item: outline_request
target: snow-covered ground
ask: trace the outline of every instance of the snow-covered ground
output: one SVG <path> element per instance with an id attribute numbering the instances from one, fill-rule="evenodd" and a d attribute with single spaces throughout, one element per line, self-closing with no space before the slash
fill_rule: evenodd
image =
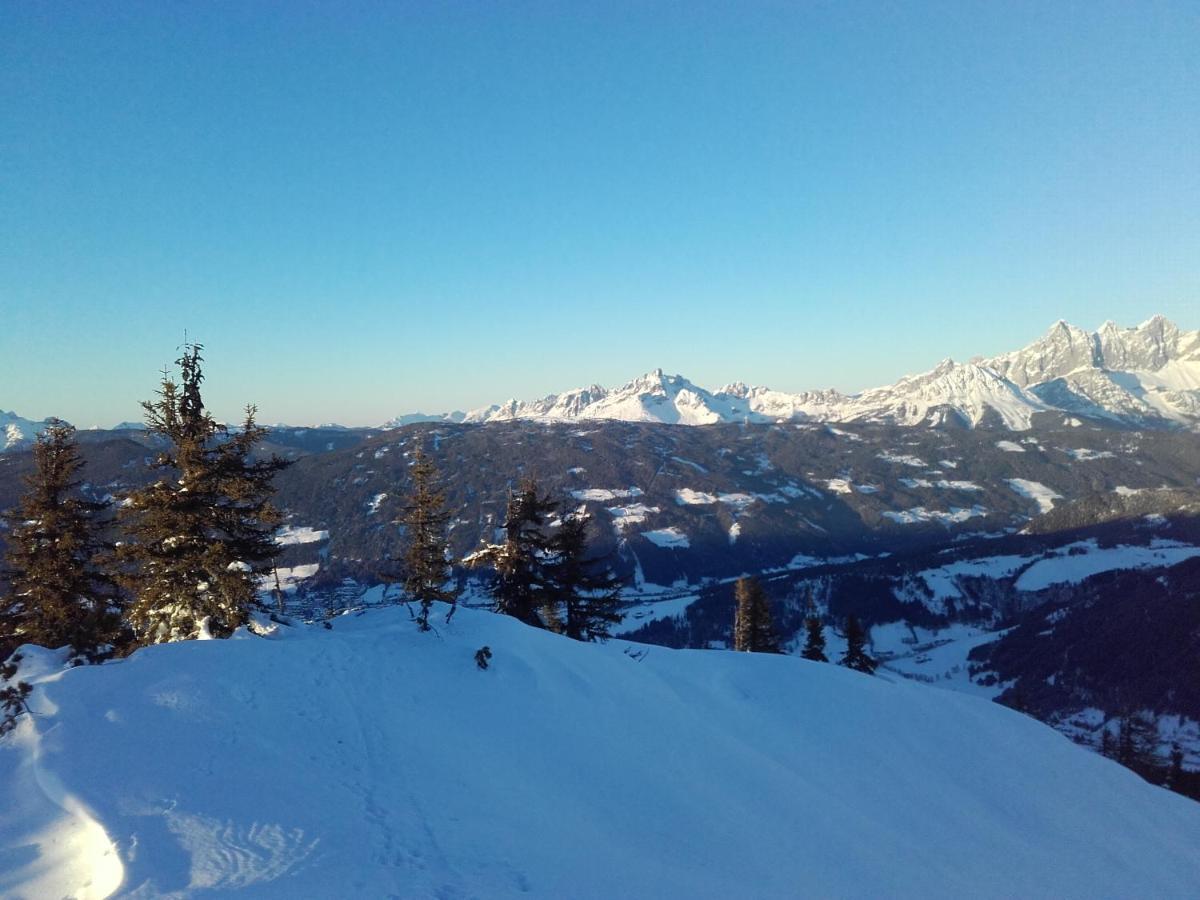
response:
<path id="1" fill-rule="evenodd" d="M 625 506 L 608 507 L 607 511 L 613 518 L 613 523 L 619 532 L 634 525 L 645 523 L 648 516 L 659 513 L 661 509 L 638 503 Z"/>
<path id="2" fill-rule="evenodd" d="M 316 530 L 309 526 L 292 526 L 288 525 L 280 528 L 276 534 L 276 543 L 281 546 L 295 545 L 322 542 L 329 539 L 329 530 Z"/>
<path id="3" fill-rule="evenodd" d="M 1084 461 L 1115 458 L 1115 454 L 1110 451 L 1099 451 L 1089 448 L 1077 448 L 1064 450 L 1071 458 L 1080 461 Z"/>
<path id="4" fill-rule="evenodd" d="M 900 621 L 871 627 L 872 652 L 882 659 L 885 670 L 895 672 L 913 680 L 990 699 L 998 697 L 1008 685 L 1004 683 L 982 685 L 970 679 L 968 654 L 975 647 L 998 640 L 1006 632 L 994 631 L 959 623 L 935 630 L 913 627 Z"/>
<path id="5" fill-rule="evenodd" d="M 719 503 L 725 504 L 740 510 L 751 506 L 758 498 L 770 503 L 772 498 L 762 495 L 756 495 L 738 492 L 713 494 L 688 488 L 683 488 L 675 491 L 676 503 L 681 506 L 704 505 Z M 782 501 L 783 497 L 777 498 Z"/>
<path id="6" fill-rule="evenodd" d="M 922 506 L 900 511 L 885 511 L 881 515 L 899 524 L 920 524 L 932 522 L 939 522 L 945 525 L 964 522 L 971 518 L 976 517 L 986 516 L 988 512 L 986 508 L 977 504 L 969 508 L 951 506 L 948 511 L 936 510 L 931 510 Z"/>
<path id="7" fill-rule="evenodd" d="M 575 500 L 606 502 L 620 499 L 635 498 L 643 495 L 643 491 L 635 486 L 625 489 L 615 489 L 591 488 L 571 491 L 571 495 Z"/>
<path id="8" fill-rule="evenodd" d="M 1057 555 L 1037 561 L 1022 573 L 1016 582 L 1016 588 L 1025 591 L 1037 591 L 1056 583 L 1078 583 L 1095 574 L 1120 569 L 1141 569 L 1172 566 L 1200 554 L 1200 548 L 1169 541 L 1154 541 L 1148 546 L 1132 546 L 1122 545 L 1100 549 L 1093 540 L 1070 545 Z"/>
<path id="9" fill-rule="evenodd" d="M 1037 505 L 1039 513 L 1047 513 L 1053 508 L 1055 500 L 1062 499 L 1062 495 L 1043 484 L 1038 482 L 1019 478 L 1005 479 L 1013 491 L 1033 501 Z"/>
<path id="10" fill-rule="evenodd" d="M 679 549 L 686 549 L 690 547 L 688 535 L 675 526 L 665 528 L 641 532 L 642 536 L 657 546 L 664 548 Z"/>
<path id="11" fill-rule="evenodd" d="M 17 897 L 178 896 L 333 897 L 796 897 L 1193 897 L 1200 880 L 1200 805 L 1153 786 L 1029 718 L 977 698 L 783 656 L 671 650 L 624 643 L 582 645 L 491 614 L 464 609 L 433 633 L 419 634 L 404 610 L 391 608 L 337 618 L 331 627 L 285 627 L 270 636 L 158 646 L 112 664 L 68 670 L 39 679 L 33 700 L 37 713 L 0 745 L 0 895 Z M 485 644 L 493 653 L 490 670 L 479 671 L 472 657 Z"/>
<path id="12" fill-rule="evenodd" d="M 922 460 L 915 456 L 892 451 L 882 452 L 877 454 L 877 458 L 887 462 L 921 468 L 926 468 L 927 464 Z"/>

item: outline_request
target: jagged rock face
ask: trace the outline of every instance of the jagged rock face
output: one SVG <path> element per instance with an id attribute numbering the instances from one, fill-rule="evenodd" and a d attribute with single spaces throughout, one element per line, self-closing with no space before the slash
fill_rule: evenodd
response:
<path id="1" fill-rule="evenodd" d="M 1045 335 L 1021 350 L 978 362 L 1020 387 L 1025 387 L 1063 376 L 1078 369 L 1096 366 L 1098 361 L 1095 335 L 1060 320 Z"/>
<path id="2" fill-rule="evenodd" d="M 981 361 L 1017 385 L 1025 387 L 1048 406 L 1081 415 L 1122 420 L 1133 424 L 1171 422 L 1195 425 L 1200 409 L 1200 331 L 1186 333 L 1159 315 L 1134 328 L 1122 328 L 1108 321 L 1095 333 L 1085 332 L 1060 321 L 1043 337 L 1021 351 Z"/>
<path id="3" fill-rule="evenodd" d="M 1122 371 L 1157 371 L 1174 361 L 1200 361 L 1200 332 L 1182 332 L 1172 323 L 1161 316 L 1156 316 L 1136 328 L 1123 329 L 1110 321 L 1105 323 L 1097 334 L 1097 344 L 1100 358 L 1105 368 Z"/>

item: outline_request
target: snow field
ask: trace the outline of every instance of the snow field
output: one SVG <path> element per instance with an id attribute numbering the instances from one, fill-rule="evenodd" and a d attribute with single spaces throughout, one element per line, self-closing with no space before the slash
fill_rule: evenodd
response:
<path id="1" fill-rule="evenodd" d="M 624 530 L 636 524 L 643 524 L 649 515 L 660 513 L 659 507 L 653 507 L 638 503 L 620 507 L 608 507 L 607 511 L 613 518 L 613 523 L 619 532 Z"/>
<path id="2" fill-rule="evenodd" d="M 797 897 L 1189 897 L 1200 882 L 1200 805 L 1152 786 L 1030 719 L 982 700 L 788 657 L 713 651 L 678 651 L 632 644 L 583 645 L 485 613 L 462 608 L 448 625 L 436 614 L 437 634 L 418 634 L 402 608 L 338 618 L 332 627 L 282 628 L 273 637 L 161 645 L 114 664 L 70 670 L 37 687 L 38 718 L 23 725 L 22 741 L 0 747 L 0 810 L 9 810 L 19 792 L 25 819 L 51 822 L 64 800 L 77 805 L 105 835 L 72 842 L 65 822 L 33 837 L 5 817 L 0 827 L 1 890 L 12 896 L 103 896 L 116 883 L 129 896 L 371 897 Z M 471 657 L 484 644 L 494 653 L 490 670 L 480 672 Z"/>
<path id="3" fill-rule="evenodd" d="M 1053 508 L 1055 500 L 1063 499 L 1061 495 L 1045 485 L 1038 482 L 1019 478 L 1004 479 L 1015 492 L 1035 502 L 1038 508 L 1039 513 L 1047 513 Z"/>
<path id="4" fill-rule="evenodd" d="M 276 534 L 276 545 L 286 546 L 321 542 L 329 539 L 329 530 L 317 530 L 309 526 L 282 526 Z"/>
<path id="5" fill-rule="evenodd" d="M 930 510 L 922 506 L 900 511 L 884 511 L 881 516 L 889 519 L 898 524 L 922 524 L 932 522 L 938 522 L 947 525 L 964 522 L 974 517 L 980 517 L 988 515 L 988 510 L 980 505 L 975 505 L 969 508 L 951 506 L 948 511 Z"/>
<path id="6" fill-rule="evenodd" d="M 635 487 L 624 489 L 607 489 L 593 488 L 570 491 L 571 495 L 575 500 L 586 501 L 609 502 L 614 500 L 641 497 L 643 493 L 642 489 Z"/>
<path id="7" fill-rule="evenodd" d="M 642 536 L 660 548 L 676 549 L 687 549 L 691 546 L 688 536 L 677 527 L 672 526 L 667 528 L 641 532 Z"/>
<path id="8" fill-rule="evenodd" d="M 1118 569 L 1138 569 L 1173 566 L 1187 559 L 1200 555 L 1200 547 L 1188 546 L 1156 541 L 1147 547 L 1121 545 L 1109 548 L 1098 548 L 1093 541 L 1074 545 L 1085 548 L 1085 552 L 1074 554 L 1066 553 L 1037 561 L 1017 577 L 1016 588 L 1025 591 L 1038 591 L 1057 583 L 1079 583 L 1089 576 Z"/>

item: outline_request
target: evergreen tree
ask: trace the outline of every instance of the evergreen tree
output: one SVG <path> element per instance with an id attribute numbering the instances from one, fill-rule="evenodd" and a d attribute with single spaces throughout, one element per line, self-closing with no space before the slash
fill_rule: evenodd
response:
<path id="1" fill-rule="evenodd" d="M 810 616 L 805 620 L 806 636 L 806 641 L 801 654 L 803 658 L 820 662 L 829 662 L 825 652 L 825 641 L 823 624 L 818 616 Z"/>
<path id="2" fill-rule="evenodd" d="M 1099 751 L 1101 755 L 1107 758 L 1115 758 L 1116 753 L 1112 734 L 1106 723 L 1101 728 Z"/>
<path id="3" fill-rule="evenodd" d="M 5 662 L 0 662 L 0 699 L 0 738 L 16 727 L 17 719 L 21 714 L 29 712 L 28 699 L 33 687 L 25 681 L 15 681 L 19 664 L 22 659 L 21 654 L 14 654 Z"/>
<path id="4" fill-rule="evenodd" d="M 1182 749 L 1178 743 L 1173 743 L 1170 754 L 1170 761 L 1164 784 L 1168 789 L 1178 791 L 1183 781 L 1183 759 L 1184 757 Z"/>
<path id="5" fill-rule="evenodd" d="M 557 508 L 557 503 L 538 493 L 538 485 L 531 479 L 525 479 L 516 490 L 510 492 L 503 529 L 506 535 L 503 543 L 486 545 L 462 561 L 470 567 L 489 566 L 495 571 L 494 600 L 495 611 L 512 616 L 526 623 L 539 627 L 553 626 L 554 622 L 543 622 L 538 612 L 547 608 L 553 610 L 552 595 L 546 569 L 551 553 L 549 540 L 544 530 L 547 519 Z"/>
<path id="6" fill-rule="evenodd" d="M 735 651 L 779 653 L 779 644 L 775 631 L 766 594 L 756 577 L 739 578 L 735 586 L 735 617 L 733 633 Z"/>
<path id="7" fill-rule="evenodd" d="M 73 655 L 93 659 L 118 635 L 117 588 L 107 573 L 111 561 L 100 535 L 102 515 L 109 505 L 90 501 L 79 495 L 77 475 L 83 467 L 73 427 L 53 418 L 36 440 L 33 450 L 35 470 L 26 480 L 26 491 L 17 508 L 6 516 L 10 530 L 4 564 L 10 591 L 0 599 L 0 660 L 8 656 L 20 643 L 31 643 L 51 648 L 70 646 Z"/>
<path id="8" fill-rule="evenodd" d="M 275 551 L 274 532 L 281 518 L 270 502 L 273 477 L 289 464 L 276 457 L 252 460 L 252 451 L 268 432 L 255 422 L 255 408 L 248 407 L 240 430 L 232 434 L 205 410 L 200 388 L 203 381 L 201 344 L 188 344 L 179 360 L 180 382 L 164 373 L 157 400 L 143 402 L 148 429 L 167 444 L 153 464 L 163 475 L 154 483 L 132 493 L 120 513 L 129 539 L 119 550 L 126 567 L 125 580 L 133 595 L 129 618 L 139 642 L 147 644 L 194 638 L 205 630 L 214 637 L 225 637 L 247 621 L 251 607 L 256 603 L 259 577 L 266 574 Z"/>
<path id="9" fill-rule="evenodd" d="M 847 649 L 839 664 L 867 674 L 873 674 L 877 665 L 876 661 L 867 654 L 865 648 L 867 634 L 854 614 L 848 617 L 846 627 Z"/>
<path id="10" fill-rule="evenodd" d="M 1116 760 L 1127 767 L 1140 771 L 1150 768 L 1155 764 L 1156 729 L 1154 723 L 1142 714 L 1125 712 L 1119 719 L 1116 750 Z"/>
<path id="11" fill-rule="evenodd" d="M 559 622 L 562 633 L 575 640 L 589 641 L 604 640 L 610 636 L 610 627 L 621 621 L 619 589 L 622 581 L 610 573 L 605 559 L 588 557 L 588 524 L 590 519 L 585 512 L 575 511 L 563 515 L 560 527 L 546 545 L 552 562 L 547 568 L 549 610 L 544 608 L 543 615 L 551 622 Z"/>
<path id="12" fill-rule="evenodd" d="M 407 544 L 403 559 L 404 589 L 407 595 L 419 602 L 418 627 L 423 631 L 429 630 L 429 614 L 433 602 L 438 601 L 456 604 L 458 590 L 444 588 L 451 574 L 448 558 L 447 527 L 450 516 L 445 507 L 445 495 L 435 487 L 439 474 L 435 464 L 418 447 L 409 471 L 413 483 L 398 522 L 405 527 Z"/>

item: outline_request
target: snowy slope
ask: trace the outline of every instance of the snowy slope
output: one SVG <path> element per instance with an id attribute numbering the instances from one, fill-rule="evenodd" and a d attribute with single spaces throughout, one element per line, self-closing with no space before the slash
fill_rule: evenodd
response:
<path id="1" fill-rule="evenodd" d="M 970 425 L 979 425 L 990 415 L 996 415 L 1009 429 L 1024 430 L 1030 428 L 1033 414 L 1048 409 L 1043 402 L 987 368 L 973 364 L 959 364 L 948 358 L 928 373 L 904 378 L 890 386 L 867 391 L 855 397 L 841 417 L 843 421 L 890 421 L 904 425 L 938 424 L 953 412 Z"/>
<path id="2" fill-rule="evenodd" d="M 1030 429 L 1034 415 L 1047 410 L 1120 421 L 1195 425 L 1200 423 L 1200 331 L 1186 332 L 1158 315 L 1135 328 L 1122 328 L 1110 322 L 1092 333 L 1060 321 L 1026 348 L 989 359 L 960 363 L 947 359 L 928 372 L 905 377 L 892 384 L 850 395 L 831 390 L 790 393 L 737 382 L 712 393 L 680 375 L 667 375 L 659 368 L 614 389 L 593 385 L 530 401 L 513 400 L 468 412 L 431 416 L 416 414 L 395 418 L 385 428 L 418 421 L 470 422 L 612 420 L 693 425 L 750 421 L 889 422 L 908 426 L 956 421 L 971 426 L 994 422 L 1015 430 Z"/>
<path id="3" fill-rule="evenodd" d="M 679 375 L 667 375 L 659 368 L 613 390 L 596 385 L 528 402 L 512 400 L 500 405 L 467 413 L 465 420 L 469 422 L 488 422 L 533 419 L 553 421 L 599 419 L 693 425 L 739 420 L 768 421 L 768 417 L 758 414 L 751 403 L 730 395 L 709 392 Z"/>
<path id="4" fill-rule="evenodd" d="M 122 662 L 56 674 L 37 686 L 37 715 L 0 747 L 0 896 L 139 896 L 374 897 L 951 896 L 998 897 L 1193 896 L 1200 881 L 1200 805 L 1157 788 L 1023 716 L 985 701 L 790 658 L 718 652 L 574 643 L 489 614 L 464 609 L 436 634 L 419 635 L 402 609 L 336 619 L 333 629 L 290 627 L 282 635 L 151 647 Z M 472 655 L 484 643 L 494 652 L 491 670 L 477 670 Z"/>

